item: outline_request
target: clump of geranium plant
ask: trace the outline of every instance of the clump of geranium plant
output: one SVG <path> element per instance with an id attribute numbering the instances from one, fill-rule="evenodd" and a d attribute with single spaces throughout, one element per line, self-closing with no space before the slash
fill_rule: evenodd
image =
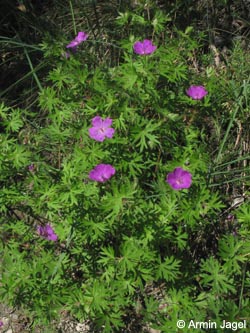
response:
<path id="1" fill-rule="evenodd" d="M 176 43 L 169 39 L 166 46 L 155 32 L 153 38 L 136 40 L 134 36 L 124 42 L 127 46 L 122 50 L 120 62 L 110 69 L 104 64 L 94 64 L 86 46 L 83 58 L 79 45 L 85 41 L 92 42 L 88 33 L 80 31 L 70 43 L 65 42 L 66 48 L 78 53 L 71 59 L 58 59 L 58 66 L 49 73 L 50 85 L 43 87 L 39 97 L 40 115 L 2 106 L 1 113 L 3 130 L 1 176 L 2 189 L 1 200 L 1 230 L 4 234 L 0 294 L 4 301 L 25 306 L 34 314 L 34 322 L 47 321 L 66 310 L 81 321 L 89 319 L 103 332 L 121 332 L 131 314 L 164 331 L 176 331 L 177 319 L 204 321 L 209 317 L 218 320 L 228 315 L 228 308 L 238 315 L 237 290 L 242 287 L 241 268 L 246 262 L 246 248 L 244 242 L 232 236 L 220 238 L 217 255 L 209 246 L 209 242 L 200 242 L 200 238 L 213 234 L 224 205 L 219 194 L 209 187 L 208 171 L 211 160 L 202 131 L 196 124 L 189 126 L 183 120 L 190 101 L 198 108 L 203 106 L 184 97 L 190 74 L 186 60 L 191 51 L 179 46 L 179 42 L 186 43 L 186 34 Z M 186 94 L 194 100 L 202 100 L 210 92 L 202 86 L 191 85 Z M 150 289 L 162 290 L 161 295 L 146 292 Z M 205 248 L 203 257 L 198 250 L 200 244 Z M 240 310 L 243 314 L 246 308 L 242 301 Z M 195 41 L 191 45 L 195 51 Z"/>

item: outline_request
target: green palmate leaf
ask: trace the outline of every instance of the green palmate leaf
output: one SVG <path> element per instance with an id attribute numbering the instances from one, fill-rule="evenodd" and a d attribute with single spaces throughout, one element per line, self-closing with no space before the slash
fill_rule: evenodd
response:
<path id="1" fill-rule="evenodd" d="M 108 315 L 104 315 L 102 314 L 98 315 L 96 320 L 98 324 L 99 327 L 103 327 L 103 333 L 108 333 L 113 329 L 118 329 L 122 327 L 124 327 L 124 323 L 122 320 L 122 312 L 118 310 L 115 312 L 110 310 Z M 110 304 L 111 310 L 112 308 L 112 304 Z"/>
<path id="2" fill-rule="evenodd" d="M 129 295 L 134 295 L 134 294 L 136 290 L 137 285 L 133 278 L 129 279 L 122 279 L 120 278 L 117 284 L 118 288 L 125 291 L 125 296 L 128 292 Z"/>
<path id="3" fill-rule="evenodd" d="M 186 247 L 188 236 L 188 234 L 182 230 L 183 229 L 179 227 L 175 233 L 173 239 L 173 240 L 177 245 L 180 250 L 182 250 Z"/>
<path id="4" fill-rule="evenodd" d="M 102 249 L 101 254 L 102 255 L 101 259 L 98 260 L 98 262 L 106 266 L 106 265 L 111 264 L 113 265 L 115 262 L 115 254 L 114 249 L 110 246 L 106 248 L 104 248 Z"/>
<path id="5" fill-rule="evenodd" d="M 116 80 L 117 80 L 117 83 L 121 84 L 122 88 L 126 90 L 132 90 L 136 82 L 138 77 L 136 72 L 134 68 L 132 67 L 127 67 L 127 66 L 117 75 L 119 75 Z"/>
<path id="6" fill-rule="evenodd" d="M 133 177 L 136 177 L 144 172 L 142 171 L 146 169 L 145 163 L 144 165 L 143 161 L 143 156 L 138 154 L 139 153 L 133 153 L 133 154 L 129 156 L 125 159 L 125 156 L 122 162 L 122 167 L 125 172 L 129 172 Z"/>
<path id="7" fill-rule="evenodd" d="M 146 247 L 138 246 L 138 240 L 131 238 L 126 238 L 120 249 L 121 254 L 121 258 L 118 262 L 118 268 L 124 278 L 127 274 L 129 276 L 131 275 L 138 278 L 138 283 L 142 278 L 147 281 L 152 279 L 152 265 L 154 258 L 155 254 L 152 252 L 146 251 Z"/>
<path id="8" fill-rule="evenodd" d="M 106 81 L 107 77 L 107 73 L 103 72 L 102 70 L 97 68 L 95 71 L 94 75 L 92 79 L 93 88 L 98 92 L 103 93 L 106 91 L 107 87 L 107 83 Z"/>
<path id="9" fill-rule="evenodd" d="M 142 129 L 143 128 L 137 128 L 133 130 L 133 139 L 132 143 L 136 145 L 138 147 L 140 147 L 140 152 L 141 152 L 145 149 L 146 149 L 151 146 L 151 147 L 160 143 L 157 136 L 151 133 L 155 131 L 162 125 L 159 123 L 154 123 L 154 122 L 150 120 L 151 121 L 142 121 L 141 126 L 146 126 Z"/>
<path id="10" fill-rule="evenodd" d="M 133 14 L 132 13 L 132 18 L 131 22 L 133 23 L 137 23 L 142 25 L 146 25 L 149 24 L 144 18 L 144 17 L 139 15 Z"/>
<path id="11" fill-rule="evenodd" d="M 106 288 L 104 284 L 97 280 L 94 280 L 92 284 L 88 287 L 86 289 L 84 293 L 84 298 L 91 306 L 92 311 L 98 311 L 102 312 L 108 309 L 109 307 L 109 303 L 110 291 Z"/>
<path id="12" fill-rule="evenodd" d="M 24 198 L 23 196 L 15 186 L 9 186 L 7 189 L 5 186 L 1 188 L 0 195 L 0 211 L 4 212 L 8 212 L 10 206 L 20 203 Z"/>
<path id="13" fill-rule="evenodd" d="M 7 116 L 9 112 L 10 108 L 6 106 L 4 106 L 6 105 L 2 102 L 0 106 L 0 116 L 3 120 L 7 119 Z"/>
<path id="14" fill-rule="evenodd" d="M 237 211 L 236 210 L 237 217 L 240 223 L 241 223 L 247 227 L 250 225 L 250 207 L 249 203 L 244 203 L 246 204 L 241 205 Z"/>
<path id="15" fill-rule="evenodd" d="M 225 261 L 225 263 L 223 267 L 225 271 L 229 275 L 236 274 L 234 273 L 241 274 L 242 268 L 242 263 L 244 263 L 247 259 L 243 252 L 243 242 L 236 239 L 233 235 L 228 235 L 230 236 L 224 236 L 224 238 L 219 241 L 219 254 L 221 258 Z"/>
<path id="16" fill-rule="evenodd" d="M 101 280 L 106 282 L 107 283 L 111 283 L 111 285 L 114 281 L 116 275 L 116 271 L 115 267 L 109 266 L 109 268 L 105 270 L 104 271 L 101 276 Z"/>
<path id="17" fill-rule="evenodd" d="M 168 290 L 167 296 L 165 297 L 164 302 L 166 305 L 166 309 L 168 316 L 168 320 L 165 319 L 165 315 L 161 323 L 160 329 L 164 331 L 169 332 L 167 331 L 174 332 L 175 331 L 177 322 L 178 322 L 179 318 L 183 318 L 186 323 L 189 323 L 191 318 L 195 317 L 197 321 L 205 321 L 206 315 L 205 311 L 202 309 L 197 307 L 192 298 L 192 289 L 183 287 L 178 290 L 174 288 Z M 191 330 L 187 326 L 182 329 L 183 332 L 187 333 Z"/>
<path id="18" fill-rule="evenodd" d="M 15 109 L 16 110 L 12 110 L 12 111 L 5 121 L 3 123 L 7 131 L 14 132 L 18 132 L 21 127 L 23 127 L 23 121 L 21 118 L 21 110 Z"/>
<path id="19" fill-rule="evenodd" d="M 31 154 L 26 148 L 25 146 L 20 145 L 16 145 L 14 150 L 10 155 L 9 153 L 9 158 L 10 162 L 12 162 L 14 167 L 17 168 L 23 167 L 28 165 L 30 160 Z"/>
<path id="20" fill-rule="evenodd" d="M 168 282 L 169 281 L 174 281 L 179 278 L 180 271 L 179 270 L 181 262 L 173 257 L 173 256 L 163 259 L 165 260 L 163 262 L 159 257 L 159 264 L 157 268 L 156 277 L 159 279 L 163 279 Z"/>
<path id="21" fill-rule="evenodd" d="M 79 194 L 82 194 L 83 190 L 81 187 L 79 188 L 75 186 L 70 186 L 72 187 L 62 187 L 61 190 L 60 195 L 60 199 L 62 203 L 67 203 L 69 207 L 70 206 L 76 205 L 78 202 L 78 198 L 77 198 Z"/>
<path id="22" fill-rule="evenodd" d="M 86 229 L 84 233 L 84 234 L 89 240 L 89 244 L 94 243 L 104 239 L 105 238 L 105 234 L 108 230 L 108 228 L 107 223 L 103 222 L 91 221 L 84 221 L 84 226 Z"/>
<path id="23" fill-rule="evenodd" d="M 165 30 L 165 24 L 171 20 L 170 16 L 169 16 L 165 14 L 164 15 L 162 11 L 156 11 L 156 13 L 153 19 L 152 20 L 152 25 L 156 33 L 159 33 Z"/>
<path id="24" fill-rule="evenodd" d="M 233 279 L 229 277 L 226 273 L 223 268 L 217 260 L 211 257 L 210 258 L 206 260 L 202 260 L 201 272 L 202 272 L 200 275 L 202 284 L 205 286 L 210 286 L 215 294 L 221 294 L 229 292 L 235 293 L 236 292 L 235 287 L 233 283 Z"/>
<path id="25" fill-rule="evenodd" d="M 110 110 L 113 106 L 117 104 L 118 101 L 115 95 L 114 96 L 114 91 L 106 91 L 105 98 L 106 98 L 106 102 L 104 106 L 104 110 L 107 112 L 110 111 Z"/>
<path id="26" fill-rule="evenodd" d="M 43 88 L 42 92 L 40 94 L 39 99 L 39 103 L 42 108 L 51 112 L 56 108 L 59 103 L 60 102 L 58 97 L 57 96 L 57 91 L 54 89 L 50 87 L 46 87 L 48 88 Z"/>
<path id="27" fill-rule="evenodd" d="M 63 71 L 63 67 L 61 66 L 57 68 L 50 72 L 49 77 L 51 81 L 55 83 L 57 88 L 60 90 L 65 86 L 65 87 L 69 84 L 71 83 L 71 78 L 69 78 L 69 74 Z"/>
<path id="28" fill-rule="evenodd" d="M 123 26 L 127 23 L 130 16 L 130 13 L 128 12 L 124 12 L 126 13 L 119 12 L 119 16 L 117 16 L 116 20 L 116 24 L 122 26 Z"/>
<path id="29" fill-rule="evenodd" d="M 161 54 L 161 59 L 158 65 L 158 71 L 160 75 L 165 77 L 169 82 L 179 82 L 182 80 L 186 80 L 187 78 L 187 68 L 180 55 L 176 50 L 172 48 L 171 50 L 164 50 Z"/>
<path id="30" fill-rule="evenodd" d="M 101 208 L 103 211 L 110 212 L 110 213 L 107 218 L 111 216 L 115 217 L 116 216 L 121 212 L 122 212 L 127 202 L 128 202 L 133 199 L 134 195 L 136 191 L 133 187 L 133 185 L 129 183 L 123 184 L 119 188 L 114 182 L 112 185 L 112 194 L 110 193 L 106 194 L 106 195 L 103 199 L 101 204 Z"/>
<path id="31" fill-rule="evenodd" d="M 58 124 L 54 122 L 54 123 L 41 131 L 45 138 L 45 140 L 51 141 L 49 140 L 51 140 L 54 142 L 65 142 L 70 135 L 70 130 L 68 129 L 62 129 L 59 124 Z"/>
<path id="32" fill-rule="evenodd" d="M 183 213 L 182 216 L 188 225 L 195 228 L 195 224 L 202 218 L 203 219 L 207 216 L 212 215 L 221 209 L 226 206 L 221 202 L 221 199 L 217 193 L 211 193 L 209 189 L 204 186 L 201 186 L 196 195 L 194 195 L 191 202 L 188 198 L 183 198 L 180 204 L 181 209 Z"/>

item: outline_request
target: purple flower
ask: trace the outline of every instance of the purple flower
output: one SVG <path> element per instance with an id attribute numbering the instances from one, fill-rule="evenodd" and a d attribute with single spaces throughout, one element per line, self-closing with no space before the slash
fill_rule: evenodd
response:
<path id="1" fill-rule="evenodd" d="M 141 55 L 149 55 L 153 53 L 156 50 L 157 46 L 153 45 L 151 40 L 148 40 L 146 39 L 142 42 L 138 41 L 134 43 L 133 48 L 135 53 Z"/>
<path id="2" fill-rule="evenodd" d="M 35 166 L 36 165 L 32 164 L 28 166 L 28 170 L 31 172 L 33 172 L 35 168 Z"/>
<path id="3" fill-rule="evenodd" d="M 108 164 L 100 164 L 95 167 L 95 168 L 91 170 L 89 174 L 89 178 L 98 182 L 104 182 L 111 178 L 115 173 L 116 171 L 114 167 L 112 165 Z"/>
<path id="4" fill-rule="evenodd" d="M 105 140 L 105 137 L 110 138 L 112 138 L 114 134 L 115 130 L 109 126 L 113 125 L 112 124 L 112 120 L 111 118 L 107 118 L 103 120 L 102 119 L 100 116 L 97 116 L 92 119 L 92 125 L 94 126 L 89 129 L 89 134 L 91 138 L 97 141 L 102 142 Z"/>
<path id="5" fill-rule="evenodd" d="M 87 40 L 88 36 L 89 35 L 84 32 L 79 32 L 75 38 L 75 39 L 72 40 L 66 47 L 66 48 L 70 48 L 74 51 L 76 50 L 77 46 L 79 46 L 83 41 Z"/>
<path id="6" fill-rule="evenodd" d="M 201 99 L 208 94 L 208 93 L 203 86 L 199 86 L 191 85 L 187 91 L 186 92 L 188 96 L 195 100 L 199 100 Z"/>
<path id="7" fill-rule="evenodd" d="M 55 233 L 52 227 L 48 224 L 45 225 L 47 226 L 38 226 L 37 229 L 38 234 L 43 237 L 47 239 L 47 240 L 56 241 L 57 241 L 58 237 Z"/>
<path id="8" fill-rule="evenodd" d="M 192 180 L 192 174 L 185 170 L 180 167 L 176 167 L 173 172 L 169 173 L 166 180 L 171 187 L 175 190 L 179 190 L 183 189 L 188 188 L 191 186 Z"/>
<path id="9" fill-rule="evenodd" d="M 0 329 L 3 325 L 4 327 L 4 325 L 3 321 L 0 321 Z"/>

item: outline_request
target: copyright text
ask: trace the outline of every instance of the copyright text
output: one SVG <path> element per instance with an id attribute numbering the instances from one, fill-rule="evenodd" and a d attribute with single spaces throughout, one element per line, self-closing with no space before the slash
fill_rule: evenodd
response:
<path id="1" fill-rule="evenodd" d="M 186 327 L 189 329 L 215 329 L 219 328 L 224 329 L 231 329 L 232 331 L 236 331 L 239 329 L 247 328 L 247 324 L 246 320 L 241 321 L 237 321 L 231 322 L 224 320 L 219 324 L 217 322 L 209 320 L 205 322 L 200 322 L 192 320 L 191 320 L 187 322 L 183 320 L 178 320 L 177 322 L 177 326 L 180 330 Z"/>

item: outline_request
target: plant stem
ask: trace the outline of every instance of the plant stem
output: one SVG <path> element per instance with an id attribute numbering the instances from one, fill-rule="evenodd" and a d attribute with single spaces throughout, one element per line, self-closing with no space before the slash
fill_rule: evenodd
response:
<path id="1" fill-rule="evenodd" d="M 76 25 L 74 13 L 72 4 L 71 0 L 69 0 L 70 7 L 71 13 L 73 24 L 74 34 L 76 35 L 77 34 Z"/>
<path id="2" fill-rule="evenodd" d="M 41 84 L 39 80 L 37 75 L 36 74 L 34 70 L 33 65 L 30 58 L 28 53 L 25 47 L 24 48 L 24 52 L 27 58 L 29 65 L 31 69 L 32 74 L 35 80 L 40 91 L 44 90 L 43 89 Z"/>
<path id="3" fill-rule="evenodd" d="M 242 105 L 242 101 L 245 96 L 244 92 L 243 94 L 240 97 L 238 102 L 237 103 L 234 111 L 227 128 L 226 132 L 224 136 L 221 144 L 219 150 L 218 154 L 215 160 L 215 164 L 216 164 L 220 161 L 223 149 L 224 149 L 224 147 L 229 135 L 229 133 L 233 125 L 233 123 L 237 114 L 239 110 Z M 243 93 L 246 85 L 244 80 L 243 87 Z"/>

